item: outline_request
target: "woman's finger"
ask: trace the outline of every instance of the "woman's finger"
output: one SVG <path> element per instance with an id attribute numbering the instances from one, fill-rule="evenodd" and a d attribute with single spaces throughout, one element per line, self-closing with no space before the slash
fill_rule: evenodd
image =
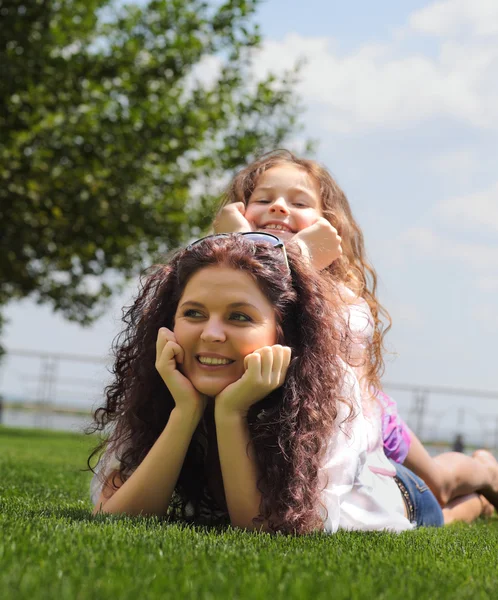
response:
<path id="1" fill-rule="evenodd" d="M 156 362 L 158 361 L 166 344 L 168 341 L 167 332 L 167 328 L 161 327 L 158 331 L 156 342 Z"/>
<path id="2" fill-rule="evenodd" d="M 173 341 L 168 341 L 162 353 L 165 355 L 165 360 L 169 360 L 174 359 L 177 364 L 183 364 L 184 354 L 183 348 L 180 345 Z"/>
<path id="3" fill-rule="evenodd" d="M 290 364 L 292 351 L 290 347 L 282 347 L 282 366 L 280 372 L 280 376 L 279 385 L 283 385 L 286 377 L 288 368 Z"/>
<path id="4" fill-rule="evenodd" d="M 255 379 L 260 377 L 261 371 L 261 357 L 257 350 L 256 352 L 253 353 L 246 356 L 244 360 L 244 364 L 246 368 L 246 372 L 248 376 Z"/>
<path id="5" fill-rule="evenodd" d="M 261 379 L 264 384 L 270 384 L 272 379 L 273 357 L 273 352 L 272 347 L 267 346 L 259 349 L 256 351 L 261 357 Z"/>
<path id="6" fill-rule="evenodd" d="M 168 341 L 178 342 L 177 341 L 175 335 L 173 331 L 165 327 L 160 328 L 163 330 L 165 334 Z"/>
<path id="7" fill-rule="evenodd" d="M 272 369 L 271 378 L 271 382 L 273 386 L 278 386 L 280 381 L 280 376 L 282 368 L 283 362 L 283 347 L 278 344 L 271 347 L 272 352 L 273 356 Z"/>

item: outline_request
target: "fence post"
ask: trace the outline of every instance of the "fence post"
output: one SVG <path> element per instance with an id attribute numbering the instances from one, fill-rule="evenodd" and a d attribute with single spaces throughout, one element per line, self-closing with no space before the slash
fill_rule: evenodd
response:
<path id="1" fill-rule="evenodd" d="M 49 356 L 41 358 L 41 371 L 39 376 L 37 400 L 39 407 L 39 414 L 36 415 L 39 427 L 40 425 L 44 414 L 47 419 L 48 410 L 55 400 L 56 386 L 56 377 L 58 362 L 57 358 Z M 44 424 L 48 427 L 48 421 Z"/>
<path id="2" fill-rule="evenodd" d="M 417 435 L 421 440 L 423 437 L 423 422 L 425 410 L 426 400 L 426 393 L 419 389 L 416 393 L 416 431 Z"/>

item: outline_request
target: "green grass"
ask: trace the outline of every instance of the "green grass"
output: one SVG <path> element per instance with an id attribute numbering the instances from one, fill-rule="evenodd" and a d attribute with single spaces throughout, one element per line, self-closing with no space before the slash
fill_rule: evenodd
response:
<path id="1" fill-rule="evenodd" d="M 332 536 L 322 534 L 299 538 L 244 533 L 229 529 L 217 530 L 165 524 L 153 519 L 134 519 L 106 517 L 92 518 L 88 495 L 89 473 L 81 472 L 92 440 L 72 434 L 0 428 L 0 598 L 4 600 L 30 598 L 70 599 L 185 598 L 199 599 L 230 598 L 324 598 L 337 600 L 350 598 L 459 599 L 498 598 L 498 519 L 436 530 L 427 529 L 396 535 L 384 533 L 342 533 Z"/>

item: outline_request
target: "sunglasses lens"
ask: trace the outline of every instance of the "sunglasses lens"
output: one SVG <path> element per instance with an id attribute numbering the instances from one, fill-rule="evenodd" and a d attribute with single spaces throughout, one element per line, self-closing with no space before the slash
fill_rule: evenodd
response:
<path id="1" fill-rule="evenodd" d="M 260 232 L 244 232 L 237 234 L 248 238 L 250 240 L 256 242 L 261 242 L 270 243 L 274 248 L 281 249 L 288 272 L 290 273 L 290 269 L 284 243 L 276 235 Z M 191 243 L 187 248 L 188 251 L 194 246 L 208 239 L 212 239 L 229 237 L 234 234 L 220 233 L 204 237 Z"/>
<path id="2" fill-rule="evenodd" d="M 253 233 L 254 232 L 241 233 L 250 240 L 258 242 L 258 241 L 270 243 L 275 247 L 279 248 L 283 246 L 283 243 L 276 235 L 257 232 Z"/>

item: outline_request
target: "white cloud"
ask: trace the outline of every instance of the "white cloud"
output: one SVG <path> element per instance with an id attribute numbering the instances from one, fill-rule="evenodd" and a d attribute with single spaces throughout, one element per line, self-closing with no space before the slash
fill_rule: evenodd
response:
<path id="1" fill-rule="evenodd" d="M 483 303 L 476 305 L 473 310 L 472 315 L 473 319 L 479 322 L 484 323 L 486 327 L 486 331 L 494 330 L 498 330 L 498 305 L 494 305 Z"/>
<path id="2" fill-rule="evenodd" d="M 456 178 L 460 181 L 470 181 L 474 174 L 481 164 L 481 162 L 475 149 L 467 148 L 456 148 L 435 156 L 431 155 L 426 159 L 425 164 L 430 170 L 438 175 L 450 176 L 454 179 Z"/>
<path id="3" fill-rule="evenodd" d="M 419 306 L 414 303 L 400 303 L 398 304 L 394 304 L 390 311 L 390 315 L 394 323 L 400 323 L 419 328 L 425 325 L 423 316 Z"/>
<path id="4" fill-rule="evenodd" d="M 184 80 L 184 94 L 187 98 L 192 92 L 192 91 L 200 86 L 207 88 L 211 88 L 217 81 L 220 76 L 223 65 L 223 61 L 219 56 L 207 55 L 202 58 L 194 67 Z"/>
<path id="5" fill-rule="evenodd" d="M 498 268 L 498 245 L 494 246 L 487 244 L 479 244 L 463 242 L 440 235 L 430 228 L 411 228 L 403 233 L 401 238 L 404 246 L 426 258 L 433 260 L 453 261 L 458 264 L 467 266 L 478 272 L 496 272 Z"/>
<path id="6" fill-rule="evenodd" d="M 462 196 L 448 199 L 439 203 L 430 213 L 427 218 L 431 225 L 426 227 L 412 227 L 402 233 L 398 240 L 401 247 L 400 260 L 404 260 L 407 252 L 432 261 L 447 261 L 453 263 L 456 269 L 469 268 L 474 272 L 474 285 L 482 292 L 494 292 L 498 290 L 498 238 L 493 242 L 481 241 L 477 242 L 469 241 L 467 232 L 488 233 L 498 233 L 498 181 L 492 186 L 485 190 Z M 451 227 L 455 232 L 441 233 L 441 226 Z"/>
<path id="7" fill-rule="evenodd" d="M 488 275 L 483 275 L 477 279 L 476 284 L 477 288 L 482 291 L 487 292 L 498 292 L 498 276 Z"/>
<path id="8" fill-rule="evenodd" d="M 362 131 L 379 127 L 390 128 L 414 125 L 428 119 L 442 116 L 455 119 L 479 128 L 498 128 L 498 46 L 495 40 L 484 37 L 481 21 L 493 22 L 494 9 L 487 12 L 487 2 L 479 0 L 480 11 L 472 9 L 474 18 L 472 34 L 464 42 L 441 38 L 435 57 L 426 51 L 424 24 L 432 13 L 420 11 L 409 16 L 408 31 L 415 42 L 420 41 L 420 51 L 404 52 L 395 33 L 387 44 L 366 44 L 345 55 L 339 52 L 332 38 L 303 36 L 295 33 L 289 34 L 281 41 L 267 41 L 257 55 L 255 69 L 259 77 L 269 70 L 278 72 L 291 67 L 302 57 L 308 61 L 302 70 L 299 91 L 310 110 L 311 117 L 319 122 L 324 131 L 335 132 Z M 462 11 L 460 1 L 431 4 L 425 11 L 451 10 L 456 14 Z"/>
<path id="9" fill-rule="evenodd" d="M 449 199 L 440 203 L 434 211 L 436 216 L 442 219 L 445 223 L 457 226 L 461 230 L 471 229 L 484 230 L 498 232 L 498 181 L 491 188 L 460 197 Z"/>
<path id="10" fill-rule="evenodd" d="M 498 3 L 494 0 L 445 0 L 431 4 L 413 13 L 409 19 L 409 25 L 415 31 L 426 34 L 444 37 L 457 35 L 468 32 L 481 36 L 493 35 L 498 33 Z"/>

